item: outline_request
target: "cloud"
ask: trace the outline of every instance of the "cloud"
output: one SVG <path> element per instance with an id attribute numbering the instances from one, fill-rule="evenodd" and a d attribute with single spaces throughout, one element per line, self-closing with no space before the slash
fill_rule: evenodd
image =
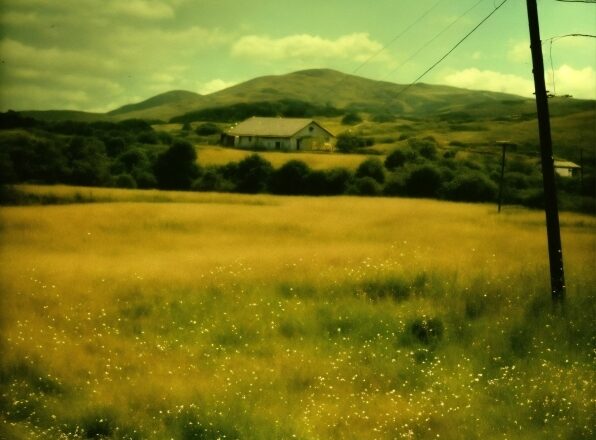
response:
<path id="1" fill-rule="evenodd" d="M 222 80 L 223 79 L 219 79 L 214 79 L 200 86 L 199 93 L 204 95 L 213 93 L 224 89 L 232 86 L 236 84 L 236 82 L 231 82 Z"/>
<path id="2" fill-rule="evenodd" d="M 484 90 L 508 93 L 525 96 L 531 96 L 534 90 L 534 85 L 532 80 L 515 75 L 502 73 L 488 70 L 480 70 L 476 68 L 470 68 L 452 73 L 443 78 L 444 83 L 452 86 L 470 89 Z"/>
<path id="3" fill-rule="evenodd" d="M 575 69 L 568 65 L 562 65 L 561 67 L 555 70 L 554 80 L 555 78 L 556 93 L 560 95 L 569 94 L 577 98 L 583 98 L 596 99 L 596 71 L 591 67 L 587 67 L 580 69 Z"/>
<path id="4" fill-rule="evenodd" d="M 313 59 L 345 59 L 363 62 L 382 49 L 382 45 L 370 39 L 369 34 L 365 33 L 354 33 L 332 40 L 307 34 L 292 35 L 276 39 L 265 36 L 250 35 L 240 38 L 232 47 L 232 56 L 251 58 L 257 60 L 268 60 L 273 61 L 291 59 L 299 59 L 304 60 Z"/>
<path id="5" fill-rule="evenodd" d="M 175 12 L 172 6 L 166 3 L 158 1 L 134 0 L 117 0 L 109 3 L 108 8 L 111 13 L 128 15 L 128 16 L 136 18 L 153 20 L 173 18 L 175 16 Z"/>
<path id="6" fill-rule="evenodd" d="M 534 83 L 531 77 L 526 78 L 516 75 L 487 70 L 481 70 L 474 68 L 469 68 L 446 75 L 441 82 L 449 85 L 469 89 L 484 90 L 508 93 L 524 96 L 531 96 L 534 92 Z M 590 99 L 596 99 L 596 73 L 592 67 L 587 67 L 580 69 L 576 69 L 568 65 L 564 65 L 554 71 L 556 90 L 557 95 L 570 94 L 577 98 Z M 546 75 L 547 90 L 554 92 L 551 73 L 547 71 Z"/>
<path id="7" fill-rule="evenodd" d="M 527 63 L 531 61 L 531 53 L 529 44 L 526 40 L 525 42 L 517 42 L 513 43 L 509 50 L 507 54 L 507 58 L 512 61 L 519 63 Z"/>

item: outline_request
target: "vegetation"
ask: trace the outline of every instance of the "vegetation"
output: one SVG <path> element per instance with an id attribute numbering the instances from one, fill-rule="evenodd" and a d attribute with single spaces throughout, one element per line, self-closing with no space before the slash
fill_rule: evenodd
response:
<path id="1" fill-rule="evenodd" d="M 135 190 L 18 186 L 22 194 L 69 205 L 3 207 L 0 267 L 2 356 L 0 360 L 0 437 L 18 440 L 35 438 L 174 439 L 366 438 L 471 439 L 594 439 L 593 407 L 594 353 L 593 302 L 596 280 L 592 265 L 596 243 L 594 217 L 568 213 L 561 216 L 569 297 L 564 312 L 551 309 L 543 213 L 511 208 L 497 216 L 492 206 L 419 200 L 351 197 L 313 198 Z"/>
<path id="2" fill-rule="evenodd" d="M 270 117 L 282 116 L 287 117 L 337 116 L 343 112 L 331 106 L 323 106 L 310 103 L 304 101 L 289 99 L 282 99 L 275 101 L 262 101 L 247 103 L 237 103 L 229 105 L 202 109 L 171 118 L 169 122 L 176 123 L 187 123 L 195 121 L 202 121 L 231 122 L 240 121 L 253 116 Z"/>

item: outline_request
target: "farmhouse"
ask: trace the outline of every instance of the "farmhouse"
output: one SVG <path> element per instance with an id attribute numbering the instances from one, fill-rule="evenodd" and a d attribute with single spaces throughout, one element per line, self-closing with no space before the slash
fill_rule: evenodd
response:
<path id="1" fill-rule="evenodd" d="M 572 162 L 564 160 L 554 160 L 554 167 L 555 171 L 559 176 L 564 177 L 571 177 L 576 176 L 581 168 L 580 166 Z"/>
<path id="2" fill-rule="evenodd" d="M 222 137 L 223 145 L 245 148 L 261 148 L 273 150 L 331 150 L 334 136 L 330 131 L 317 122 L 311 119 L 293 118 L 252 117 L 238 124 L 227 131 Z"/>

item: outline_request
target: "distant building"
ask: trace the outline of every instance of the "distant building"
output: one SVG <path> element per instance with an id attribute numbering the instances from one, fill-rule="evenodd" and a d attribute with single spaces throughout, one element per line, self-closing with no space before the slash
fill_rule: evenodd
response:
<path id="1" fill-rule="evenodd" d="M 327 129 L 313 119 L 288 118 L 252 117 L 234 126 L 222 135 L 222 145 L 233 146 L 241 148 L 260 148 L 272 150 L 331 150 L 335 136 Z"/>
<path id="2" fill-rule="evenodd" d="M 573 162 L 562 160 L 554 160 L 554 167 L 555 171 L 559 176 L 566 177 L 571 177 L 576 176 L 581 169 L 581 167 Z"/>

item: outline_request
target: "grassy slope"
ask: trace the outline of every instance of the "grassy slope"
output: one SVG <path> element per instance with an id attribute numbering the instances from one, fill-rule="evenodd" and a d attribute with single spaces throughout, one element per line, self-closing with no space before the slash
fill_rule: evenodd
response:
<path id="1" fill-rule="evenodd" d="M 564 213 L 562 219 L 569 297 L 565 318 L 550 316 L 542 213 L 515 209 L 496 216 L 493 206 L 393 199 L 337 198 L 305 198 L 28 187 L 32 191 L 119 201 L 115 203 L 37 207 L 3 208 L 0 258 L 2 297 L 2 412 L 0 430 L 8 438 L 57 438 L 59 432 L 79 432 L 70 439 L 103 434 L 112 438 L 334 438 L 509 439 L 593 438 L 593 309 L 596 224 L 593 218 Z M 411 333 L 413 321 L 426 317 L 442 324 L 442 335 Z"/>

